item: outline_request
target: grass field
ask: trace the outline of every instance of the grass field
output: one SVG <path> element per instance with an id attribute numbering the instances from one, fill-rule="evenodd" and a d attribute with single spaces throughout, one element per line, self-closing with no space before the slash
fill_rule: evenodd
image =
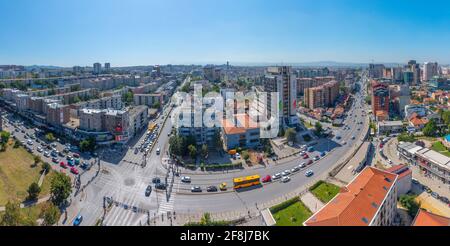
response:
<path id="1" fill-rule="evenodd" d="M 39 219 L 40 213 L 41 215 L 41 210 L 45 205 L 45 204 L 49 202 L 43 202 L 45 203 L 38 204 L 34 206 L 23 208 L 20 209 L 20 215 L 23 222 L 22 224 L 25 225 L 35 225 L 36 220 Z M 1 211 L 0 214 L 0 218 L 3 216 L 4 212 L 5 211 Z"/>
<path id="2" fill-rule="evenodd" d="M 41 174 L 41 165 L 34 167 L 34 163 L 33 156 L 24 149 L 22 148 L 13 148 L 11 144 L 5 152 L 0 152 L 0 207 L 6 204 L 8 200 L 16 200 L 23 202 L 27 196 L 27 189 L 32 182 L 38 182 Z M 54 175 L 52 172 L 47 175 L 41 188 L 42 192 L 40 193 L 40 197 L 48 195 L 50 188 L 50 178 Z"/>
<path id="3" fill-rule="evenodd" d="M 318 181 L 320 182 L 317 186 L 313 187 L 310 191 L 321 201 L 324 203 L 326 203 L 328 202 L 338 194 L 338 193 L 340 189 L 339 187 L 333 184 L 322 181 Z"/>
<path id="4" fill-rule="evenodd" d="M 273 214 L 273 216 L 276 221 L 276 225 L 279 226 L 302 226 L 302 223 L 308 219 L 312 214 L 312 212 L 300 201 L 298 201 L 287 207 Z"/>
<path id="5" fill-rule="evenodd" d="M 434 142 L 432 146 L 432 150 L 434 150 L 440 153 L 449 157 L 450 157 L 450 151 L 448 151 L 446 147 L 441 143 L 443 142 L 438 141 L 436 142 Z"/>

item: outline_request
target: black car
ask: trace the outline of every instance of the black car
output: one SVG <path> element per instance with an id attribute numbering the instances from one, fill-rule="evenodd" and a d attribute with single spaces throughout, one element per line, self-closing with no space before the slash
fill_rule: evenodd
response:
<path id="1" fill-rule="evenodd" d="M 152 190 L 152 186 L 150 185 L 148 185 L 145 192 L 145 196 L 148 196 L 146 197 L 150 196 Z"/>
<path id="2" fill-rule="evenodd" d="M 157 184 L 161 182 L 160 178 L 159 177 L 155 177 L 152 179 L 152 183 Z"/>
<path id="3" fill-rule="evenodd" d="M 216 186 L 208 186 L 207 188 L 207 192 L 217 192 L 218 190 Z"/>
<path id="4" fill-rule="evenodd" d="M 166 188 L 166 184 L 164 183 L 156 183 L 155 186 L 155 188 L 161 190 L 165 190 Z"/>
<path id="5" fill-rule="evenodd" d="M 202 192 L 202 191 L 201 187 L 197 186 L 195 186 L 191 188 L 191 192 Z"/>

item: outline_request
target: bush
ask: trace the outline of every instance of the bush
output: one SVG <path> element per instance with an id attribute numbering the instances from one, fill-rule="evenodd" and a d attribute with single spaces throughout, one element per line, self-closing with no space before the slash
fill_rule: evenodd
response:
<path id="1" fill-rule="evenodd" d="M 320 186 L 320 185 L 324 183 L 324 181 L 322 180 L 320 180 L 317 182 L 309 188 L 309 191 L 311 191 L 315 189 Z"/>
<path id="2" fill-rule="evenodd" d="M 297 195 L 297 197 L 292 198 L 284 202 L 274 206 L 270 208 L 270 212 L 273 214 L 278 212 L 290 206 L 295 203 L 300 201 L 300 199 Z"/>
<path id="3" fill-rule="evenodd" d="M 399 201 L 402 206 L 408 210 L 408 214 L 412 217 L 415 217 L 420 207 L 420 204 L 414 200 L 418 196 L 416 195 L 415 195 L 406 194 L 400 196 Z"/>

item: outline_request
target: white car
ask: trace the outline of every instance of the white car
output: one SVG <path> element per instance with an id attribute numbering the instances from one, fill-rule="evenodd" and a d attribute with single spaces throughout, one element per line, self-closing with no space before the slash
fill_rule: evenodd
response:
<path id="1" fill-rule="evenodd" d="M 293 168 L 292 167 L 291 172 L 296 172 L 300 170 L 300 168 L 301 167 L 297 166 Z"/>
<path id="2" fill-rule="evenodd" d="M 299 166 L 301 168 L 307 167 L 306 166 L 306 162 L 302 162 Z"/>
<path id="3" fill-rule="evenodd" d="M 38 146 L 37 151 L 41 153 L 43 150 L 40 146 L 39 148 Z"/>
<path id="4" fill-rule="evenodd" d="M 281 174 L 283 177 L 288 176 L 291 172 L 288 170 L 286 170 L 281 173 Z"/>
<path id="5" fill-rule="evenodd" d="M 272 180 L 280 179 L 282 175 L 279 173 L 277 173 L 272 176 Z"/>
<path id="6" fill-rule="evenodd" d="M 191 182 L 191 178 L 187 176 L 183 176 L 181 179 L 181 181 L 187 183 Z"/>
<path id="7" fill-rule="evenodd" d="M 281 181 L 281 182 L 285 183 L 290 181 L 290 177 L 288 176 L 286 176 L 282 178 Z"/>
<path id="8" fill-rule="evenodd" d="M 49 157 L 50 156 L 49 152 L 45 151 L 44 154 L 45 157 Z"/>

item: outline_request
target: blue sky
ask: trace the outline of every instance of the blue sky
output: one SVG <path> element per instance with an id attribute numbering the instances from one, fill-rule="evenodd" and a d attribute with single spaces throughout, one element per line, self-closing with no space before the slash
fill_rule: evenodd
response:
<path id="1" fill-rule="evenodd" d="M 264 62 L 280 63 L 326 61 L 355 62 L 404 62 L 409 59 L 437 61 L 441 63 L 450 63 L 450 9 L 446 0 L 280 0 L 122 0 L 0 0 L 0 64 L 49 65 L 71 66 L 76 65 L 90 65 L 94 62 L 111 62 L 112 66 L 159 64 L 217 63 Z"/>

